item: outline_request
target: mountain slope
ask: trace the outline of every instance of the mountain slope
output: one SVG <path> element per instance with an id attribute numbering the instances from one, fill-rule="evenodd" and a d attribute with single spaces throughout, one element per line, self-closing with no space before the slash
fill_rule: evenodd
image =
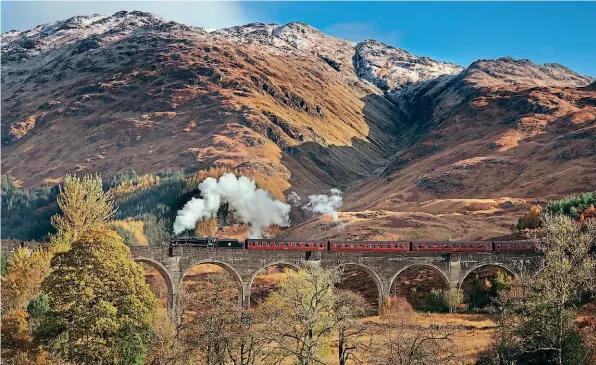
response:
<path id="1" fill-rule="evenodd" d="M 98 171 L 109 176 L 122 169 L 133 168 L 140 172 L 151 172 L 161 168 L 182 169 L 190 173 L 213 165 L 256 170 L 286 182 L 292 177 L 286 166 L 298 170 L 297 175 L 307 172 L 308 180 L 294 179 L 294 184 L 312 190 L 322 186 L 337 186 L 367 175 L 392 153 L 405 129 L 393 104 L 375 92 L 375 88 L 361 82 L 347 84 L 343 76 L 316 55 L 289 53 L 285 55 L 271 54 L 230 41 L 223 42 L 202 30 L 160 20 L 125 31 L 118 25 L 105 31 L 105 24 L 119 24 L 112 18 L 90 19 L 69 20 L 68 36 L 62 34 L 64 25 L 54 24 L 43 29 L 62 29 L 56 32 L 26 32 L 4 45 L 8 52 L 18 52 L 18 45 L 44 34 L 46 38 L 32 51 L 29 57 L 14 57 L 3 63 L 3 141 L 6 145 L 3 157 L 5 172 L 21 180 L 28 186 L 57 179 L 67 173 L 79 171 Z M 92 41 L 93 47 L 81 46 Z M 120 20 L 122 13 L 113 16 Z M 255 162 L 255 154 L 262 158 Z"/>
<path id="2" fill-rule="evenodd" d="M 372 40 L 356 43 L 332 37 L 304 23 L 272 24 L 255 23 L 208 32 L 202 29 L 166 21 L 143 12 L 120 12 L 110 16 L 75 17 L 22 32 L 13 31 L 2 35 L 2 160 L 4 171 L 26 187 L 58 182 L 67 173 L 99 172 L 107 178 L 123 170 L 134 169 L 140 173 L 152 173 L 162 169 L 183 170 L 189 175 L 215 166 L 265 178 L 281 190 L 297 192 L 302 197 L 334 187 L 346 189 L 342 224 L 311 216 L 295 207 L 295 227 L 279 234 L 298 236 L 314 235 L 340 237 L 480 238 L 504 234 L 531 201 L 594 189 L 596 170 L 596 98 L 592 79 L 555 64 L 537 65 L 525 59 L 478 60 L 467 68 L 423 57 Z"/>

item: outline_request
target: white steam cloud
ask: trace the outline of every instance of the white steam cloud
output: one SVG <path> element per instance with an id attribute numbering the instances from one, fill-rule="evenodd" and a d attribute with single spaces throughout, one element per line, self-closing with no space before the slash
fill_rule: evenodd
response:
<path id="1" fill-rule="evenodd" d="M 301 198 L 296 192 L 292 191 L 287 195 L 286 200 L 288 202 L 293 206 L 297 206 L 300 204 L 301 200 Z"/>
<path id="2" fill-rule="evenodd" d="M 264 228 L 274 225 L 285 227 L 289 226 L 289 219 L 290 205 L 274 199 L 268 192 L 262 189 L 257 189 L 254 181 L 244 176 L 237 177 L 232 173 L 226 173 L 217 180 L 210 177 L 205 179 L 199 186 L 203 198 L 192 198 L 178 213 L 173 226 L 174 234 L 178 234 L 188 229 L 193 229 L 197 222 L 205 220 L 215 216 L 221 204 L 229 203 L 229 209 L 235 212 L 234 216 L 244 223 L 250 225 L 249 238 L 260 238 Z"/>
<path id="3" fill-rule="evenodd" d="M 338 222 L 338 216 L 337 209 L 342 206 L 343 201 L 342 196 L 342 192 L 338 189 L 333 189 L 329 190 L 329 195 L 322 194 L 318 195 L 309 195 L 309 202 L 302 208 L 316 213 L 325 214 L 333 218 L 334 221 Z"/>

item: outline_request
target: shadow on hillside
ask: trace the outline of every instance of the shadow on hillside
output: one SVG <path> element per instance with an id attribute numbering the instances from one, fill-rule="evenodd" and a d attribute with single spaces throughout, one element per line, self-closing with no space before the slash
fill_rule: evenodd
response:
<path id="1" fill-rule="evenodd" d="M 369 95 L 361 99 L 365 105 L 362 112 L 369 129 L 366 139 L 355 137 L 351 138 L 351 146 L 340 146 L 334 145 L 324 146 L 316 142 L 306 142 L 298 146 L 284 149 L 282 159 L 282 163 L 293 172 L 290 181 L 293 190 L 300 192 L 316 192 L 324 189 L 337 188 L 344 189 L 355 181 L 375 174 L 375 170 L 385 167 L 390 161 L 391 157 L 402 147 L 408 144 L 411 134 L 406 118 L 395 105 L 382 96 L 376 95 Z"/>

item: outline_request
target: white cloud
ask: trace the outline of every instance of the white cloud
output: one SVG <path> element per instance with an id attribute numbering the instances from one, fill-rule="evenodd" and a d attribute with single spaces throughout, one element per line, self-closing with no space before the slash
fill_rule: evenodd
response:
<path id="1" fill-rule="evenodd" d="M 2 2 L 2 32 L 14 29 L 21 30 L 29 29 L 38 25 L 69 18 L 78 15 L 90 15 L 94 14 L 111 15 L 122 10 L 137 10 L 149 12 L 159 16 L 168 21 L 174 21 L 189 25 L 211 28 L 220 28 L 249 23 L 256 18 L 256 13 L 252 16 L 241 2 L 219 1 L 90 1 L 35 1 L 23 1 L 21 2 Z"/>

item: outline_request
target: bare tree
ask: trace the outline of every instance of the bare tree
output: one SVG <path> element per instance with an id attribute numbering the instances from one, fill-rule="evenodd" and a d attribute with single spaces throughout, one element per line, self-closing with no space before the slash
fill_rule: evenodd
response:
<path id="1" fill-rule="evenodd" d="M 237 321 L 231 329 L 232 333 L 230 335 L 231 340 L 227 348 L 229 360 L 235 365 L 254 365 L 264 354 L 267 343 L 265 340 L 265 333 L 267 329 L 264 325 L 267 314 L 260 311 L 241 311 Z"/>
<path id="2" fill-rule="evenodd" d="M 365 323 L 359 320 L 364 316 L 367 303 L 365 299 L 359 294 L 349 291 L 344 291 L 336 290 L 336 302 L 334 312 L 336 324 L 335 325 L 338 336 L 337 340 L 338 354 L 338 360 L 340 365 L 345 365 L 350 360 L 357 363 L 362 363 L 357 354 L 362 347 L 362 337 L 366 332 L 367 327 Z"/>
<path id="3" fill-rule="evenodd" d="M 334 310 L 336 299 L 334 292 L 334 284 L 340 279 L 336 269 L 324 269 L 314 265 L 306 265 L 300 272 L 290 272 L 286 278 L 280 282 L 278 289 L 263 303 L 261 309 L 268 315 L 267 330 L 267 340 L 271 343 L 265 363 L 279 363 L 287 358 L 293 358 L 299 365 L 324 364 L 318 353 L 325 342 L 325 338 L 331 334 L 335 326 Z"/>
<path id="4" fill-rule="evenodd" d="M 370 327 L 371 338 L 369 343 L 366 347 L 368 358 L 367 364 L 376 365 L 443 365 L 456 363 L 455 346 L 450 333 L 433 326 L 426 328 L 412 324 L 412 313 L 399 308 L 388 307 L 382 317 L 384 321 Z"/>
<path id="5" fill-rule="evenodd" d="M 184 300 L 183 323 L 179 326 L 177 338 L 181 343 L 182 348 L 178 355 L 188 359 L 198 357 L 200 362 L 206 365 L 221 365 L 226 363 L 229 349 L 231 345 L 233 329 L 237 325 L 240 309 L 236 299 L 235 284 L 232 278 L 226 273 L 210 275 L 206 281 L 197 283 L 191 290 L 187 290 L 184 294 Z"/>

